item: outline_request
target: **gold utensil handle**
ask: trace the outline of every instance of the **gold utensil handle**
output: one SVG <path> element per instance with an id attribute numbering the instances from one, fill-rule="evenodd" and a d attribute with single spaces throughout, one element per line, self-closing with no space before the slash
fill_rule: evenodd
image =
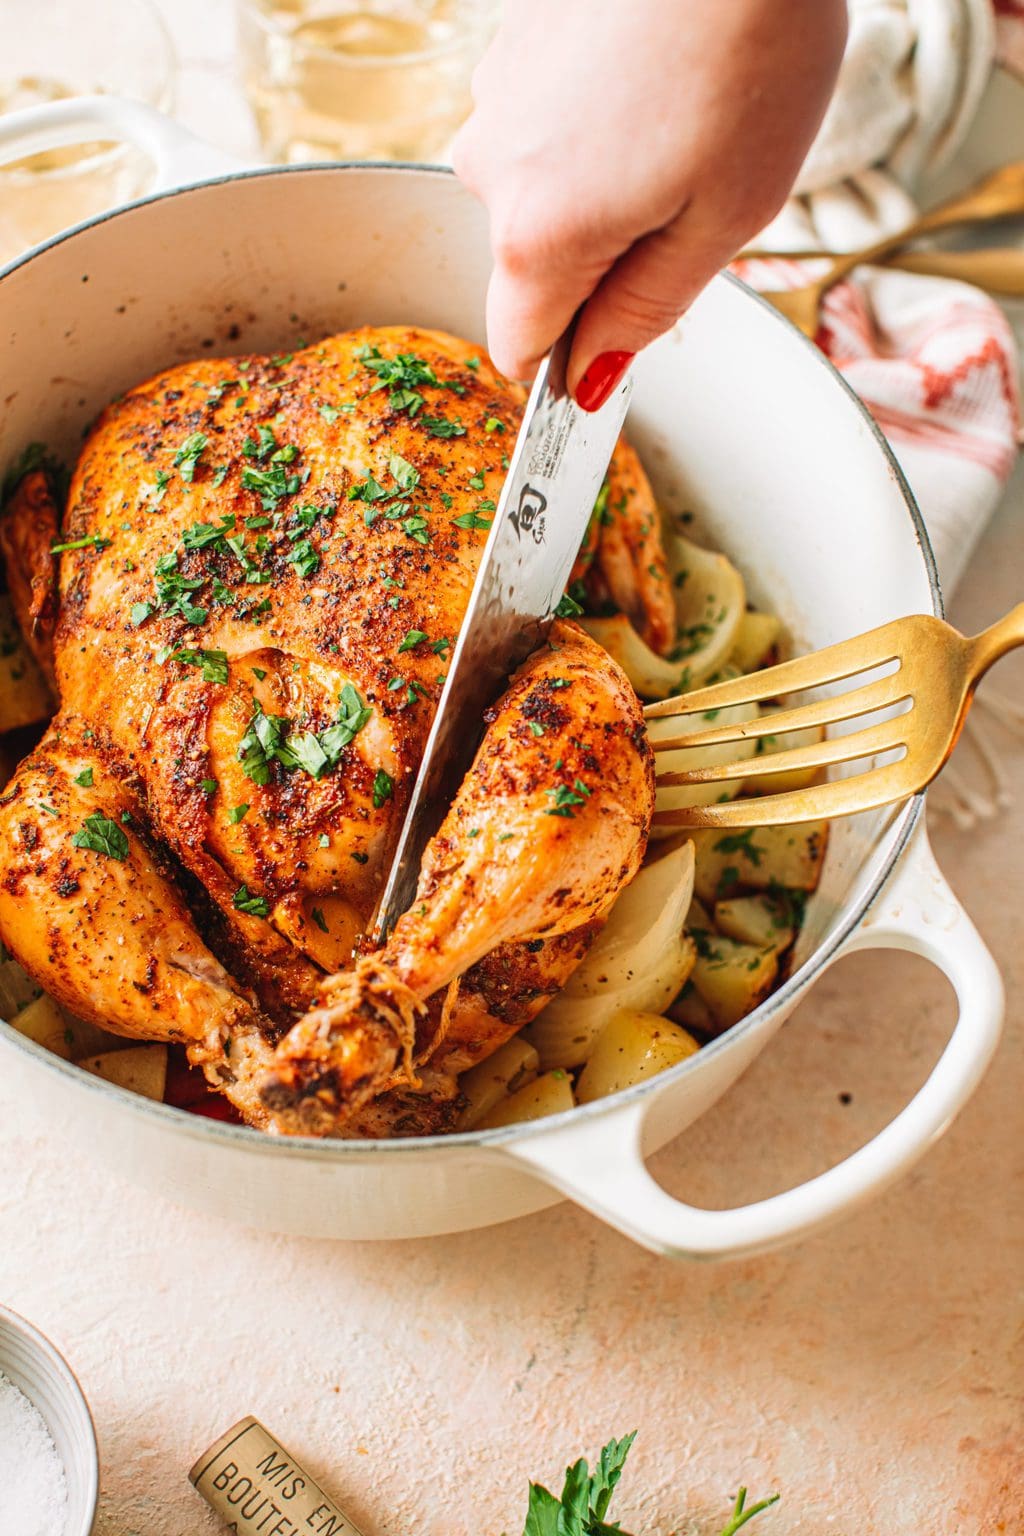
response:
<path id="1" fill-rule="evenodd" d="M 903 250 L 878 258 L 876 264 L 921 275 L 942 277 L 966 282 L 990 292 L 1013 296 L 1024 296 L 1024 248 L 1006 247 L 992 247 L 973 250 Z M 806 250 L 783 253 L 785 259 L 798 260 L 821 259 L 838 260 L 842 253 Z"/>
<path id="2" fill-rule="evenodd" d="M 1016 606 L 1004 617 L 971 639 L 971 659 L 974 681 L 978 681 L 991 666 L 1012 650 L 1024 645 L 1024 602 Z"/>
<path id="3" fill-rule="evenodd" d="M 985 223 L 1024 214 L 1024 162 L 1012 162 L 982 179 L 966 192 L 937 205 L 901 230 L 856 251 L 839 255 L 825 281 L 830 287 L 859 265 L 878 261 L 886 255 L 900 250 L 924 235 L 966 224 Z M 819 251 L 793 252 L 762 252 L 752 250 L 741 252 L 741 257 L 771 256 L 795 259 L 827 254 Z"/>

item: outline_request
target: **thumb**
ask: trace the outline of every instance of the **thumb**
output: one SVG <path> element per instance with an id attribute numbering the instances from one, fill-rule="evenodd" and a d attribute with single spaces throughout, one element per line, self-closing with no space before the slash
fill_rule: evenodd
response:
<path id="1" fill-rule="evenodd" d="M 570 391 L 585 408 L 597 409 L 611 392 L 632 355 L 670 329 L 716 272 L 735 254 L 731 240 L 701 230 L 685 209 L 671 224 L 638 240 L 605 273 L 583 308 L 576 329 L 567 380 Z"/>

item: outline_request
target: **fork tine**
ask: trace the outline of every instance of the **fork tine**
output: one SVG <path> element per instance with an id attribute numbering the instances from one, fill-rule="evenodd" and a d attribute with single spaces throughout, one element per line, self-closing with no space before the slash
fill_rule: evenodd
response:
<path id="1" fill-rule="evenodd" d="M 826 726 L 857 717 L 900 702 L 909 697 L 902 689 L 899 670 L 849 692 L 799 706 L 763 714 L 755 720 L 709 727 L 699 731 L 683 731 L 671 736 L 649 738 L 655 754 L 681 748 L 702 748 L 808 728 Z"/>
<path id="2" fill-rule="evenodd" d="M 710 709 L 767 701 L 783 695 L 843 680 L 863 671 L 898 659 L 897 643 L 901 635 L 906 642 L 906 626 L 911 620 L 904 619 L 891 622 L 861 636 L 738 678 L 708 686 L 645 706 L 644 717 L 651 719 L 677 714 L 703 713 Z"/>
<path id="3" fill-rule="evenodd" d="M 811 769 L 852 761 L 892 749 L 904 743 L 906 713 L 858 731 L 782 751 L 724 763 L 656 773 L 656 784 L 660 786 L 684 786 L 739 780 L 769 774 Z"/>
<path id="4" fill-rule="evenodd" d="M 697 805 L 654 813 L 655 825 L 682 829 L 714 827 L 725 829 L 769 825 L 797 824 L 853 814 L 907 799 L 925 787 L 918 773 L 907 770 L 908 758 L 862 774 L 776 795 L 754 796 L 708 805 Z"/>

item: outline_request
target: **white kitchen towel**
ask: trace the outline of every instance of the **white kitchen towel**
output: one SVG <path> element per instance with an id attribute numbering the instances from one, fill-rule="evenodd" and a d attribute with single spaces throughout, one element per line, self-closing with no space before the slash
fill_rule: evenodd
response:
<path id="1" fill-rule="evenodd" d="M 947 594 L 958 579 L 1013 467 L 1019 433 L 1018 367 L 1014 339 L 1005 315 L 991 298 L 968 284 L 864 267 L 825 297 L 818 342 L 864 400 L 891 442 L 922 508 Z M 851 0 L 849 41 L 834 99 L 787 207 L 757 242 L 759 250 L 854 249 L 909 222 L 916 214 L 914 191 L 922 176 L 947 163 L 967 132 L 997 57 L 1024 58 L 1024 0 L 998 0 L 999 28 L 991 0 Z M 762 290 L 801 286 L 821 268 L 816 263 L 760 258 L 736 263 L 739 274 Z"/>

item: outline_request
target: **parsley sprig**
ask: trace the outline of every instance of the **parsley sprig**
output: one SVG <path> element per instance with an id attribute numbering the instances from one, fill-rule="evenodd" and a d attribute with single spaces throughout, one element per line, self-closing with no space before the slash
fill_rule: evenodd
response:
<path id="1" fill-rule="evenodd" d="M 605 1519 L 612 1496 L 620 1480 L 623 1467 L 635 1437 L 635 1431 L 619 1440 L 611 1439 L 601 1452 L 598 1463 L 592 1474 L 586 1460 L 582 1458 L 567 1468 L 561 1496 L 557 1498 L 544 1486 L 531 1482 L 523 1536 L 626 1536 L 618 1522 L 608 1524 Z M 720 1536 L 734 1536 L 746 1523 L 778 1501 L 780 1496 L 776 1493 L 748 1507 L 746 1503 L 747 1489 L 740 1487 L 730 1517 Z"/>

